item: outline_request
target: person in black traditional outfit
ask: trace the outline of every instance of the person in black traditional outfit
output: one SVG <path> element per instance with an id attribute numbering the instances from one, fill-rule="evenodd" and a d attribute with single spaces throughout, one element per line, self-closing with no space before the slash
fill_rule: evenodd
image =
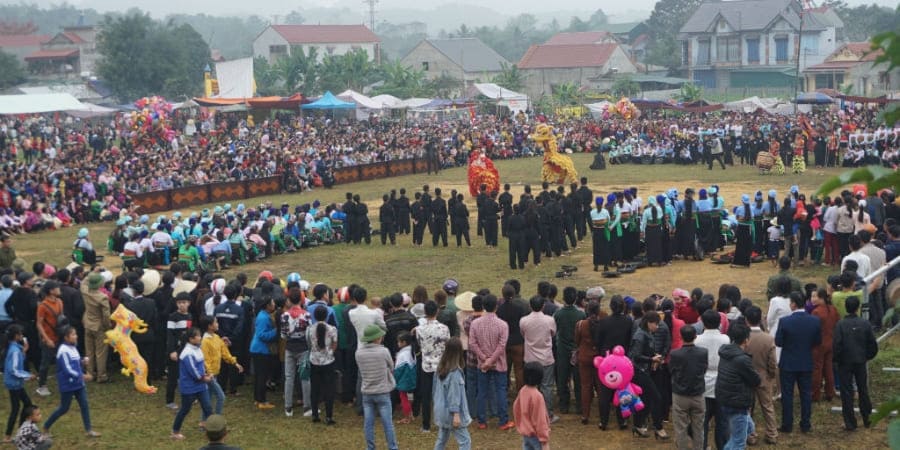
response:
<path id="1" fill-rule="evenodd" d="M 735 234 L 736 242 L 736 246 L 732 263 L 732 267 L 749 267 L 751 263 L 754 230 L 753 215 L 749 196 L 745 194 L 741 196 L 742 204 L 736 208 L 735 213 L 737 220 L 737 226 Z"/>
<path id="2" fill-rule="evenodd" d="M 682 212 L 678 220 L 676 235 L 678 252 L 686 259 L 690 257 L 697 257 L 695 240 L 698 227 L 698 216 L 696 204 L 693 198 L 694 190 L 688 187 L 684 194 L 685 198 L 682 202 Z"/>
<path id="3" fill-rule="evenodd" d="M 648 265 L 663 264 L 663 250 L 662 246 L 663 232 L 664 212 L 658 205 L 656 198 L 651 196 L 648 200 L 648 204 L 642 214 L 642 219 L 640 227 L 640 231 L 646 246 L 646 256 Z"/>

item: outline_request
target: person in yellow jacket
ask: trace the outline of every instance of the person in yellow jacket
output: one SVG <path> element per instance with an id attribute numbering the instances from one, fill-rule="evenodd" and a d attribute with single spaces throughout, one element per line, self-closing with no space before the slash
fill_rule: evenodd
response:
<path id="1" fill-rule="evenodd" d="M 218 323 L 215 317 L 203 316 L 199 320 L 200 329 L 204 331 L 201 346 L 201 350 L 204 356 L 206 373 L 212 376 L 208 384 L 210 392 L 214 395 L 215 401 L 214 414 L 222 415 L 225 399 L 225 395 L 223 390 L 217 381 L 217 377 L 220 372 L 222 362 L 236 366 L 239 373 L 243 373 L 243 367 L 238 363 L 236 358 L 232 355 L 228 347 L 218 334 Z M 205 422 L 206 417 L 202 418 Z"/>

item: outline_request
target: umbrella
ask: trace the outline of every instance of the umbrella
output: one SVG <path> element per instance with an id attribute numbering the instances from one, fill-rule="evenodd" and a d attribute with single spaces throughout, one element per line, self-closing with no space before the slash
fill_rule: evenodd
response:
<path id="1" fill-rule="evenodd" d="M 797 98 L 793 100 L 793 103 L 800 104 L 829 104 L 834 102 L 833 98 L 829 96 L 822 93 L 816 92 L 806 92 L 808 93 L 803 93 L 797 96 Z"/>

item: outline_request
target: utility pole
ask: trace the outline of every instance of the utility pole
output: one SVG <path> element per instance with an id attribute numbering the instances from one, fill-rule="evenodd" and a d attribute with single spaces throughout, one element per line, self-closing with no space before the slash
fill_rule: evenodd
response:
<path id="1" fill-rule="evenodd" d="M 799 28 L 799 36 L 796 54 L 796 60 L 795 73 L 796 79 L 794 93 L 794 114 L 796 114 L 798 109 L 796 101 L 802 81 L 800 71 L 802 47 L 804 17 L 805 9 L 809 2 L 801 0 L 798 3 L 800 9 L 799 14 L 800 21 Z"/>
<path id="2" fill-rule="evenodd" d="M 363 3 L 367 5 L 368 7 L 369 23 L 369 27 L 374 34 L 375 30 L 376 10 L 376 5 L 378 2 L 378 0 L 363 0 Z"/>

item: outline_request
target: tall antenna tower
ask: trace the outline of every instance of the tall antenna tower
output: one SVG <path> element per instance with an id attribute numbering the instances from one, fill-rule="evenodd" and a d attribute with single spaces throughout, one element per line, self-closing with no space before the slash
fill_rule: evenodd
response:
<path id="1" fill-rule="evenodd" d="M 376 7 L 378 0 L 363 0 L 363 3 L 368 6 L 369 23 L 369 27 L 372 32 L 375 32 Z"/>

